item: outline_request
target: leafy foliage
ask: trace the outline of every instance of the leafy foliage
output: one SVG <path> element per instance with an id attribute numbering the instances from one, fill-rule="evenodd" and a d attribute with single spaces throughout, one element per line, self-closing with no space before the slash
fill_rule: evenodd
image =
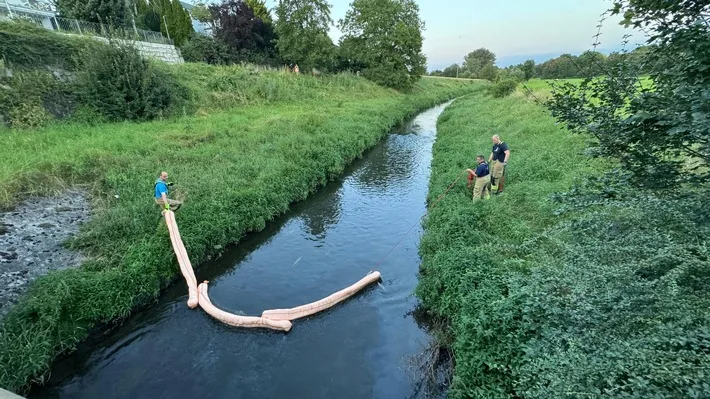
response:
<path id="1" fill-rule="evenodd" d="M 704 191 L 692 190 L 673 198 L 662 198 L 629 186 L 630 176 L 617 170 L 605 175 L 613 161 L 597 162 L 582 155 L 585 138 L 562 131 L 540 108 L 522 98 L 494 99 L 473 95 L 455 103 L 441 116 L 434 151 L 430 200 L 437 196 L 489 144 L 490 131 L 499 132 L 512 148 L 505 194 L 488 201 L 471 204 L 470 193 L 461 187 L 453 190 L 429 215 L 420 249 L 423 261 L 417 294 L 430 313 L 448 318 L 456 366 L 449 397 L 522 398 L 612 397 L 645 398 L 705 397 L 710 390 L 707 377 L 710 372 L 710 317 L 708 313 L 710 280 L 707 241 L 710 236 L 710 203 Z"/>
<path id="2" fill-rule="evenodd" d="M 56 0 L 56 6 L 60 14 L 65 17 L 92 22 L 120 26 L 127 25 L 131 20 L 131 8 L 126 0 Z"/>
<path id="3" fill-rule="evenodd" d="M 191 11 L 192 17 L 199 21 L 204 23 L 208 23 L 212 22 L 212 14 L 207 6 L 202 2 L 198 2 Z"/>
<path id="4" fill-rule="evenodd" d="M 272 61 L 267 63 L 272 63 L 276 56 L 276 51 L 274 42 L 276 38 L 273 26 L 257 17 L 247 3 L 243 0 L 224 0 L 222 4 L 209 6 L 215 24 L 214 31 L 215 38 L 230 46 L 242 61 Z"/>
<path id="5" fill-rule="evenodd" d="M 331 69 L 334 56 L 334 46 L 328 34 L 329 29 L 333 22 L 330 16 L 330 5 L 324 0 L 280 0 L 276 9 L 277 20 L 276 29 L 278 35 L 277 46 L 281 59 L 289 63 L 298 64 L 304 71 L 314 68 Z"/>
<path id="6" fill-rule="evenodd" d="M 377 83 L 389 87 L 407 90 L 426 72 L 426 57 L 421 53 L 424 24 L 419 17 L 419 8 L 413 0 L 354 0 L 344 19 L 340 20 L 339 26 L 344 35 L 341 39 L 341 45 L 352 62 L 364 65 L 363 75 Z"/>
<path id="7" fill-rule="evenodd" d="M 185 91 L 180 89 L 180 85 L 168 75 L 154 68 L 149 61 L 143 58 L 133 46 L 118 45 L 106 46 L 86 57 L 78 78 L 78 95 L 86 105 L 91 107 L 111 121 L 132 120 L 148 120 L 169 115 L 171 108 L 177 100 L 178 93 L 185 95 Z"/>
<path id="8" fill-rule="evenodd" d="M 565 84 L 556 86 L 548 105 L 557 119 L 565 123 L 574 131 L 592 134 L 598 141 L 599 151 L 603 155 L 619 159 L 626 170 L 632 173 L 634 184 L 658 190 L 673 188 L 684 183 L 706 183 L 710 175 L 707 165 L 710 160 L 710 93 L 710 75 L 706 72 L 710 61 L 710 34 L 707 23 L 702 23 L 707 6 L 704 2 L 683 1 L 678 4 L 662 1 L 618 1 L 615 13 L 625 12 L 625 22 L 650 29 L 652 34 L 644 61 L 653 84 L 650 88 L 640 84 L 638 65 L 623 62 L 617 63 L 600 78 L 587 77 L 579 85 Z"/>
<path id="9" fill-rule="evenodd" d="M 237 60 L 238 56 L 231 47 L 221 41 L 210 36 L 200 35 L 194 35 L 181 49 L 181 54 L 186 62 L 201 62 L 213 65 L 227 65 L 231 64 Z"/>
<path id="10" fill-rule="evenodd" d="M 39 28 L 33 24 L 21 22 L 0 22 L 0 56 L 7 62 L 6 66 L 10 68 L 30 68 L 47 67 L 71 70 L 76 69 L 78 62 L 78 56 L 83 50 L 100 45 L 96 42 L 82 37 L 74 37 L 67 35 L 58 35 L 43 28 Z"/>
<path id="11" fill-rule="evenodd" d="M 497 74 L 497 68 L 495 67 L 496 55 L 486 48 L 480 48 L 466 55 L 462 66 L 464 70 L 468 71 L 471 77 L 490 80 L 494 80 Z"/>
<path id="12" fill-rule="evenodd" d="M 448 67 L 445 68 L 442 72 L 442 76 L 449 77 L 459 77 L 457 76 L 460 70 L 460 66 L 457 64 L 453 64 Z"/>
<path id="13" fill-rule="evenodd" d="M 488 91 L 493 97 L 498 98 L 506 97 L 514 92 L 518 84 L 517 80 L 511 79 L 504 79 L 494 84 L 488 88 Z"/>

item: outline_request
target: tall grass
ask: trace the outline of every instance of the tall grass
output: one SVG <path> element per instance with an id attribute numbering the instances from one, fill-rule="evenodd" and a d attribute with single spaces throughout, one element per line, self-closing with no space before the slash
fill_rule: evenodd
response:
<path id="1" fill-rule="evenodd" d="M 583 156 L 584 138 L 562 130 L 542 108 L 521 97 L 495 99 L 479 94 L 457 101 L 441 115 L 434 153 L 429 198 L 436 198 L 463 169 L 474 165 L 476 154 L 489 155 L 492 135 L 498 133 L 511 149 L 505 192 L 489 201 L 472 202 L 470 193 L 460 183 L 428 216 L 420 249 L 423 261 L 417 293 L 426 311 L 449 322 L 444 334 L 454 353 L 455 371 L 449 397 L 457 398 L 675 397 L 705 397 L 708 391 L 710 332 L 709 300 L 710 271 L 707 267 L 710 209 L 707 197 L 690 191 L 679 199 L 664 199 L 627 189 L 620 173 L 598 178 L 615 166 L 613 160 Z"/>
<path id="2" fill-rule="evenodd" d="M 224 246 L 238 241 L 243 234 L 264 228 L 266 223 L 341 173 L 344 167 L 376 143 L 389 129 L 420 110 L 479 88 L 470 82 L 422 80 L 413 92 L 406 95 L 380 88 L 358 77 L 336 76 L 321 79 L 271 74 L 252 76 L 257 89 L 231 77 L 240 70 L 227 68 L 205 72 L 205 66 L 174 67 L 183 80 L 200 87 L 206 82 L 227 82 L 223 89 L 214 85 L 201 89 L 205 98 L 211 98 L 211 114 L 147 123 L 124 123 L 93 126 L 66 124 L 31 132 L 1 131 L 0 202 L 7 208 L 28 195 L 48 195 L 66 186 L 83 185 L 93 194 L 94 216 L 69 246 L 86 252 L 92 259 L 79 268 L 57 271 L 38 279 L 0 327 L 0 386 L 20 392 L 30 381 L 41 383 L 50 362 L 60 353 L 73 347 L 93 326 L 129 315 L 135 307 L 149 302 L 178 275 L 178 267 L 159 211 L 152 199 L 153 182 L 160 171 L 165 169 L 176 183 L 174 193 L 185 202 L 178 215 L 182 236 L 194 266 L 219 255 Z M 214 113 L 221 96 L 247 98 L 244 106 Z M 269 88 L 277 93 L 272 103 L 260 91 Z"/>

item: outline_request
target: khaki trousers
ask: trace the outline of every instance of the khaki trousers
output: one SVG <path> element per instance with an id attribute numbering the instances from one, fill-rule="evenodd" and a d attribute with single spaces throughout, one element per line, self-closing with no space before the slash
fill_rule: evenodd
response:
<path id="1" fill-rule="evenodd" d="M 490 198 L 490 188 L 491 178 L 490 174 L 483 177 L 477 177 L 475 183 L 473 191 L 473 200 L 479 200 L 483 198 L 485 193 L 485 198 Z"/>

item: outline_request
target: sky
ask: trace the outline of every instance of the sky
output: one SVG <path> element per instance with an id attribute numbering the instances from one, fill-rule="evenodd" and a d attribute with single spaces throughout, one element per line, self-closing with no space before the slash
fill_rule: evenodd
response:
<path id="1" fill-rule="evenodd" d="M 420 16 L 425 22 L 423 52 L 427 57 L 428 70 L 441 69 L 454 63 L 461 63 L 466 54 L 478 48 L 485 47 L 497 54 L 497 66 L 503 67 L 530 59 L 541 62 L 565 53 L 578 54 L 592 48 L 600 17 L 603 12 L 611 7 L 611 0 L 415 0 L 420 9 Z M 607 53 L 621 49 L 623 34 L 634 34 L 629 45 L 634 47 L 644 41 L 643 35 L 623 28 L 618 23 L 620 16 L 615 16 L 604 22 L 598 50 Z M 343 17 L 350 6 L 351 0 L 329 0 L 332 7 L 331 17 L 336 22 Z M 331 27 L 330 35 L 336 44 L 342 33 L 336 27 Z M 276 7 L 277 0 L 266 0 L 268 8 Z"/>

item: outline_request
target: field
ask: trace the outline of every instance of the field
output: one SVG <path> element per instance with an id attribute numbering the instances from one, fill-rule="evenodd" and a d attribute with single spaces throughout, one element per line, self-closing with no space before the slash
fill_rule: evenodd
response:
<path id="1" fill-rule="evenodd" d="M 662 199 L 631 189 L 613 170 L 617 165 L 614 160 L 585 156 L 585 136 L 573 135 L 558 126 L 542 108 L 520 95 L 495 100 L 480 93 L 458 100 L 441 115 L 434 153 L 429 199 L 436 198 L 459 173 L 474 164 L 476 154 L 489 156 L 492 134 L 499 134 L 512 148 L 504 193 L 487 201 L 474 202 L 462 182 L 427 216 L 420 252 L 423 260 L 417 294 L 426 310 L 445 324 L 439 341 L 453 351 L 455 367 L 449 398 L 507 398 L 632 397 L 703 397 L 710 389 L 707 380 L 710 370 L 706 349 L 710 347 L 710 301 L 705 293 L 710 289 L 710 274 L 707 269 L 708 201 L 699 191 L 687 190 L 684 198 Z"/>
<path id="2" fill-rule="evenodd" d="M 132 310 L 153 300 L 178 274 L 179 270 L 152 194 L 153 184 L 160 170 L 167 170 L 175 184 L 175 195 L 186 203 L 179 211 L 181 233 L 194 266 L 219 255 L 224 246 L 238 241 L 243 234 L 263 228 L 268 221 L 342 172 L 343 168 L 377 142 L 389 129 L 420 110 L 477 89 L 481 86 L 467 81 L 420 80 L 409 95 L 386 89 L 349 74 L 319 78 L 228 67 L 220 68 L 186 65 L 171 70 L 183 83 L 199 89 L 200 109 L 197 116 L 144 123 L 99 124 L 95 126 L 72 123 L 56 124 L 38 131 L 1 131 L 0 204 L 6 208 L 31 195 L 50 195 L 68 187 L 83 187 L 92 194 L 94 218 L 68 246 L 86 253 L 92 259 L 78 269 L 60 270 L 37 280 L 17 307 L 6 317 L 0 331 L 0 387 L 19 391 L 31 381 L 41 382 L 50 361 L 85 337 L 93 326 L 130 315 Z"/>

